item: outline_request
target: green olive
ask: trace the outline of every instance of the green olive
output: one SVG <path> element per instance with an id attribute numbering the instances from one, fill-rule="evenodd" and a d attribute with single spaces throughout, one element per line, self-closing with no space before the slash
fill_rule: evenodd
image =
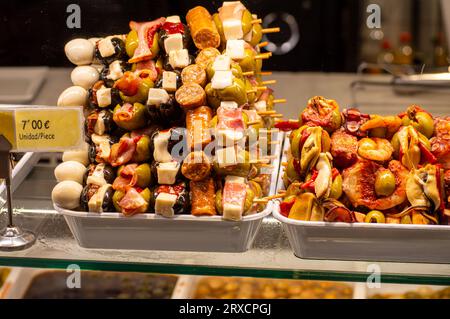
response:
<path id="1" fill-rule="evenodd" d="M 117 118 L 119 117 L 115 116 L 117 112 L 121 109 L 122 105 L 117 105 L 114 109 L 114 113 L 113 117 L 114 121 L 118 126 L 122 128 L 130 131 L 142 128 L 147 124 L 147 111 L 145 106 L 139 103 L 134 103 L 132 107 L 132 114 L 131 118 L 127 119 Z"/>
<path id="2" fill-rule="evenodd" d="M 375 210 L 373 210 L 368 213 L 365 218 L 365 223 L 385 223 L 385 217 L 383 213 L 379 211 Z"/>
<path id="3" fill-rule="evenodd" d="M 403 126 L 411 125 L 418 131 L 430 139 L 433 134 L 434 130 L 434 121 L 431 115 L 417 107 L 413 105 L 408 108 L 406 112 L 406 116 L 402 117 L 402 122 Z"/>
<path id="4" fill-rule="evenodd" d="M 152 45 L 150 49 L 151 49 L 152 57 L 153 58 L 157 56 L 158 56 L 160 50 L 159 45 L 159 33 L 157 32 L 154 34 L 153 41 Z"/>
<path id="5" fill-rule="evenodd" d="M 126 42 L 125 47 L 126 45 L 126 50 L 127 54 L 130 58 L 133 57 L 134 53 L 138 46 L 138 35 L 136 31 L 135 30 L 131 30 L 128 34 L 126 38 Z"/>
<path id="6" fill-rule="evenodd" d="M 144 188 L 148 187 L 151 183 L 151 169 L 149 163 L 145 163 L 140 165 L 136 168 L 136 173 L 138 178 L 136 184 L 136 186 L 141 187 L 139 188 Z"/>
<path id="7" fill-rule="evenodd" d="M 301 153 L 300 144 L 301 139 L 303 134 L 302 134 L 305 127 L 303 126 L 298 129 L 291 132 L 290 136 L 290 140 L 291 152 L 292 156 L 296 158 L 300 158 Z"/>
<path id="8" fill-rule="evenodd" d="M 216 160 L 214 162 L 213 166 L 215 173 L 221 176 L 234 175 L 232 176 L 248 177 L 251 170 L 253 166 L 250 162 L 250 157 L 249 152 L 243 149 L 238 155 L 239 159 L 238 164 L 230 166 L 224 167 L 220 167 Z"/>
<path id="9" fill-rule="evenodd" d="M 244 212 L 249 212 L 251 209 L 253 205 L 253 202 L 255 198 L 255 194 L 250 187 L 247 187 L 246 194 L 246 196 L 244 204 Z"/>
<path id="10" fill-rule="evenodd" d="M 256 101 L 258 92 L 253 92 L 253 86 L 248 78 L 246 77 L 244 80 L 246 92 L 251 91 L 251 93 L 247 93 L 247 95 L 248 103 L 252 104 Z"/>
<path id="11" fill-rule="evenodd" d="M 245 35 L 251 31 L 252 29 L 252 22 L 253 18 L 251 13 L 248 10 L 244 10 L 242 14 L 241 22 L 243 34 Z"/>
<path id="12" fill-rule="evenodd" d="M 239 64 L 233 61 L 232 61 L 230 66 L 230 70 L 232 71 L 233 76 L 242 80 L 244 79 L 244 77 L 242 73 L 242 70 Z M 206 69 L 207 76 L 209 81 L 211 81 L 215 73 L 214 69 L 213 68 L 214 61 L 211 61 L 208 65 Z"/>
<path id="13" fill-rule="evenodd" d="M 251 42 L 250 40 L 250 45 L 254 47 L 261 41 L 262 37 L 262 28 L 261 24 L 257 23 L 259 24 L 254 24 L 251 31 L 252 33 Z"/>
<path id="14" fill-rule="evenodd" d="M 123 101 L 129 103 L 134 103 L 138 102 L 141 103 L 145 103 L 148 97 L 148 93 L 150 89 L 154 87 L 154 82 L 151 80 L 147 78 L 141 80 L 139 85 L 138 87 L 138 91 L 135 95 L 131 96 L 127 96 L 122 92 L 120 92 L 120 96 Z"/>
<path id="15" fill-rule="evenodd" d="M 225 44 L 226 43 L 225 34 L 224 36 L 223 26 L 222 22 L 218 13 L 215 13 L 213 16 L 213 20 L 216 26 L 218 32 L 221 38 L 221 44 Z"/>
<path id="16" fill-rule="evenodd" d="M 222 203 L 223 198 L 222 189 L 220 189 L 216 192 L 215 201 L 216 211 L 217 211 L 219 215 L 223 215 L 223 201 Z"/>
<path id="17" fill-rule="evenodd" d="M 245 57 L 239 61 L 239 65 L 241 66 L 243 72 L 255 71 L 255 74 L 257 71 L 257 67 L 256 62 L 262 60 L 260 59 L 256 60 L 254 51 L 251 49 L 245 49 L 244 51 L 245 53 Z"/>
<path id="18" fill-rule="evenodd" d="M 253 191 L 256 197 L 259 197 L 257 198 L 263 197 L 263 192 L 262 188 L 260 184 L 253 180 L 250 180 L 249 182 L 249 186 Z"/>
<path id="19" fill-rule="evenodd" d="M 218 91 L 212 88 L 212 84 L 210 83 L 208 83 L 205 88 L 205 92 L 207 97 L 208 105 L 214 109 L 216 109 L 220 106 L 221 102 L 221 99 L 219 98 Z"/>
<path id="20" fill-rule="evenodd" d="M 343 182 L 342 177 L 339 173 L 333 181 L 331 187 L 330 195 L 329 196 L 330 198 L 339 199 L 342 195 L 342 184 Z"/>
<path id="21" fill-rule="evenodd" d="M 395 191 L 396 183 L 395 177 L 394 175 L 390 170 L 386 169 L 380 169 L 376 172 L 375 181 L 375 191 L 378 196 L 389 196 Z"/>
<path id="22" fill-rule="evenodd" d="M 398 132 L 394 134 L 391 140 L 391 144 L 393 148 L 394 152 L 394 156 L 395 158 L 399 158 L 400 143 L 398 135 Z"/>
<path id="23" fill-rule="evenodd" d="M 140 194 L 146 202 L 149 202 L 151 197 L 151 192 L 149 188 L 145 188 Z"/>
<path id="24" fill-rule="evenodd" d="M 122 200 L 125 195 L 126 194 L 122 191 L 118 190 L 114 192 L 113 197 L 113 204 L 117 212 L 121 212 L 121 207 L 119 206 L 119 202 Z"/>
<path id="25" fill-rule="evenodd" d="M 150 139 L 147 135 L 143 135 L 139 140 L 137 143 L 135 152 L 133 157 L 133 161 L 138 163 L 147 161 L 151 158 L 150 149 Z"/>

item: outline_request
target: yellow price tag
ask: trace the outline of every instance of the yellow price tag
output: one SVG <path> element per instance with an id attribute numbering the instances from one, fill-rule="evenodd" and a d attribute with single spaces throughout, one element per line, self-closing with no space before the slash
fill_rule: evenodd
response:
<path id="1" fill-rule="evenodd" d="M 62 151 L 81 147 L 83 140 L 83 115 L 81 107 L 18 107 L 7 111 L 0 110 L 0 119 L 3 124 L 3 115 L 8 121 L 9 127 L 0 129 L 0 134 L 2 134 L 11 142 L 14 151 L 51 152 Z"/>

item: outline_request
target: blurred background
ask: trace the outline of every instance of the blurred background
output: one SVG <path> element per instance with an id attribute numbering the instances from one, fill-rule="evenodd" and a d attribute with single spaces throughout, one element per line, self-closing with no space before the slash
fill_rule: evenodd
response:
<path id="1" fill-rule="evenodd" d="M 275 52 L 275 57 L 268 62 L 267 68 L 274 70 L 338 72 L 355 72 L 361 62 L 379 62 L 416 65 L 430 69 L 448 66 L 446 44 L 439 0 L 308 0 L 288 1 L 266 0 L 247 0 L 243 3 L 264 19 L 266 26 L 279 25 L 283 31 L 278 34 L 272 34 L 267 37 L 275 45 L 268 48 Z M 69 40 L 76 37 L 88 37 L 127 32 L 129 19 L 146 20 L 173 14 L 184 15 L 188 9 L 198 4 L 205 5 L 212 13 L 221 5 L 221 1 L 131 0 L 76 0 L 17 1 L 8 0 L 0 2 L 0 29 L 0 65 L 7 66 L 39 65 L 56 66 L 71 66 L 62 53 L 64 44 Z M 67 6 L 73 2 L 81 7 L 81 29 L 66 28 Z M 381 9 L 381 29 L 368 29 L 366 22 L 369 15 L 366 10 L 370 4 L 378 4 Z"/>
<path id="2" fill-rule="evenodd" d="M 264 27 L 280 27 L 282 32 L 267 34 L 263 40 L 270 43 L 265 49 L 273 52 L 272 58 L 264 61 L 264 70 L 274 71 L 272 78 L 278 82 L 274 87 L 278 98 L 286 98 L 288 102 L 281 108 L 286 117 L 295 118 L 310 97 L 320 95 L 337 100 L 342 107 L 358 107 L 366 113 L 385 113 L 402 112 L 410 104 L 420 104 L 436 115 L 448 115 L 448 104 L 450 80 L 447 40 L 450 32 L 446 32 L 445 22 L 450 20 L 450 0 L 299 0 L 295 1 L 277 0 L 243 0 L 244 4 L 263 21 Z M 128 33 L 130 20 L 144 21 L 175 14 L 184 17 L 188 10 L 197 5 L 203 5 L 211 12 L 216 12 L 223 1 L 175 0 L 26 0 L 19 1 L 1 0 L 0 8 L 0 103 L 11 102 L 15 103 L 55 105 L 58 95 L 71 84 L 70 73 L 73 67 L 64 55 L 64 44 L 70 40 L 79 37 L 86 38 Z M 66 10 L 70 4 L 77 4 L 81 11 L 81 28 L 67 28 L 66 21 L 70 14 Z M 13 69 L 4 69 L 11 66 L 21 67 Z"/>

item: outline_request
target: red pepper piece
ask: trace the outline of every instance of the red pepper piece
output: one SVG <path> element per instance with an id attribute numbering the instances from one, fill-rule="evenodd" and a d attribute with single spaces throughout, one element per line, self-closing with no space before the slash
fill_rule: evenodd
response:
<path id="1" fill-rule="evenodd" d="M 280 203 L 280 214 L 285 217 L 288 218 L 289 214 L 290 211 L 295 202 L 295 198 L 293 198 L 289 201 L 284 201 Z"/>
<path id="2" fill-rule="evenodd" d="M 298 129 L 300 126 L 300 124 L 296 122 L 288 121 L 281 121 L 283 122 L 276 123 L 274 127 L 277 128 L 282 131 L 290 131 Z"/>
<path id="3" fill-rule="evenodd" d="M 437 162 L 437 158 L 432 154 L 430 150 L 427 149 L 425 145 L 422 144 L 424 143 L 419 142 L 419 147 L 421 151 L 422 158 L 422 162 L 427 162 L 431 164 L 436 164 Z"/>

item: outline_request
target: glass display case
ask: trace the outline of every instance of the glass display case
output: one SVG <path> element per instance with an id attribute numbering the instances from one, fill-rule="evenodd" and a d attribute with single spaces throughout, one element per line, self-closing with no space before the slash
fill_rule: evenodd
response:
<path id="1" fill-rule="evenodd" d="M 332 292 L 343 298 L 381 298 L 396 297 L 405 292 L 387 284 L 404 284 L 436 286 L 450 286 L 450 259 L 426 260 L 419 262 L 400 262 L 393 256 L 362 260 L 343 258 L 306 259 L 295 256 L 282 222 L 271 214 L 275 203 L 283 202 L 283 179 L 290 149 L 282 147 L 290 140 L 283 137 L 274 143 L 271 166 L 270 192 L 256 199 L 269 203 L 267 212 L 259 221 L 246 227 L 233 219 L 227 229 L 209 227 L 209 234 L 201 224 L 173 226 L 154 217 L 131 218 L 137 222 L 128 226 L 127 232 L 118 232 L 111 241 L 119 248 L 99 248 L 80 239 L 79 226 L 90 231 L 89 236 L 107 240 L 107 232 L 113 230 L 118 218 L 112 217 L 110 223 L 98 224 L 94 221 L 75 219 L 71 222 L 52 203 L 52 191 L 59 182 L 55 176 L 55 168 L 63 162 L 61 153 L 26 153 L 18 158 L 12 174 L 14 223 L 36 234 L 36 242 L 30 248 L 19 251 L 0 251 L 0 266 L 49 269 L 66 269 L 74 264 L 84 270 L 175 275 L 181 277 L 170 284 L 172 297 L 185 298 L 202 295 L 211 296 L 215 293 L 207 280 L 223 280 L 215 277 L 246 277 L 265 278 L 265 284 L 275 285 L 274 279 L 290 279 L 313 280 L 301 288 L 313 286 L 316 281 L 345 282 Z M 450 77 L 446 36 L 450 35 L 449 7 L 442 1 L 425 1 L 405 0 L 394 3 L 379 0 L 374 7 L 371 1 L 304 1 L 280 5 L 274 1 L 243 1 L 248 8 L 254 8 L 254 17 L 265 29 L 282 28 L 280 33 L 266 33 L 262 40 L 266 49 L 258 48 L 257 57 L 270 51 L 271 61 L 264 61 L 264 70 L 270 70 L 270 77 L 265 79 L 278 99 L 287 101 L 259 114 L 293 120 L 300 129 L 299 115 L 313 96 L 323 96 L 337 101 L 342 110 L 358 108 L 362 114 L 381 115 L 401 114 L 410 105 L 420 105 L 435 117 L 448 118 L 450 107 L 448 101 Z M 145 21 L 179 13 L 184 23 L 186 12 L 200 1 L 157 1 L 150 5 L 148 1 L 136 1 L 132 6 L 121 0 L 104 1 L 81 1 L 77 8 L 69 9 L 70 1 L 50 1 L 29 5 L 9 2 L 0 4 L 1 27 L 10 31 L 0 34 L 1 42 L 10 44 L 12 50 L 0 48 L 0 104 L 52 105 L 63 104 L 58 98 L 65 89 L 74 85 L 73 67 L 65 56 L 65 43 L 74 38 L 87 38 L 129 33 L 129 20 Z M 125 244 L 131 235 L 143 234 L 142 240 L 158 240 L 145 233 L 145 222 L 161 221 L 161 232 L 171 232 L 164 238 L 174 249 L 142 249 L 140 244 L 130 248 Z M 232 248 L 185 249 L 191 235 L 196 232 L 200 239 L 195 243 L 203 248 L 210 236 L 224 236 L 223 245 Z M 446 250 L 450 237 L 450 227 L 441 222 L 439 236 L 431 234 L 427 239 L 439 250 Z M 361 293 L 366 283 L 373 281 L 374 277 L 393 289 L 377 293 Z M 7 208 L 4 186 L 0 183 L 0 228 L 7 226 Z M 250 239 L 240 248 L 229 238 L 242 236 L 243 228 L 248 230 Z M 81 8 L 81 27 L 68 27 L 68 20 Z M 16 34 L 24 32 L 23 25 L 32 35 L 26 49 Z M 220 1 L 206 2 L 202 4 L 212 13 L 222 5 Z M 359 249 L 371 251 L 371 240 L 360 238 Z M 325 244 L 344 239 L 324 237 L 315 240 Z M 448 212 L 450 193 L 443 199 L 443 211 Z M 111 63 L 105 67 L 109 73 L 103 77 L 105 86 L 112 67 Z M 122 127 L 116 143 L 129 131 Z M 432 294 L 445 287 L 436 287 L 424 293 Z M 450 186 L 442 180 L 442 189 L 450 192 Z M 230 281 L 230 285 L 244 285 L 246 279 L 237 283 Z M 299 294 L 283 292 L 285 298 Z M 394 11 L 401 12 L 400 19 L 395 19 Z M 92 99 L 92 85 L 86 91 Z M 271 289 L 267 288 L 267 296 L 274 296 Z M 157 228 L 147 228 L 157 236 Z M 190 287 L 180 292 L 178 286 Z M 144 104 L 149 102 L 147 90 Z M 192 111 L 188 106 L 181 113 Z M 228 72 L 215 69 L 211 72 Z M 21 12 L 13 19 L 15 11 Z M 117 110 L 110 107 L 112 115 Z"/>

